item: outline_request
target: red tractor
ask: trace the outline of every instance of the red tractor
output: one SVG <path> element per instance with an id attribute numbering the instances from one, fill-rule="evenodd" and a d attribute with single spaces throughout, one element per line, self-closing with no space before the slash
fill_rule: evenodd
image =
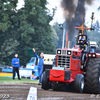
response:
<path id="1" fill-rule="evenodd" d="M 72 48 L 71 49 L 69 48 L 57 49 L 56 52 L 56 67 L 54 67 L 51 69 L 47 69 L 43 72 L 42 83 L 42 87 L 44 90 L 48 90 L 50 87 L 51 85 L 53 90 L 62 90 L 64 84 L 69 84 L 73 83 L 75 91 L 78 92 L 82 93 L 84 91 L 88 93 L 100 93 L 100 54 L 98 53 L 96 53 L 96 48 L 91 48 L 90 43 L 89 45 L 89 40 L 87 36 L 82 34 L 83 35 L 78 35 L 77 39 L 76 40 L 76 45 Z M 83 28 L 86 29 L 86 28 L 87 27 Z"/>

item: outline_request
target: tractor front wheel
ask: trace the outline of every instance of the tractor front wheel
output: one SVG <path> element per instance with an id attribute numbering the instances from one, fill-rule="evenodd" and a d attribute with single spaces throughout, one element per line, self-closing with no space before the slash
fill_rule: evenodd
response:
<path id="1" fill-rule="evenodd" d="M 75 78 L 74 84 L 74 88 L 76 92 L 82 93 L 84 89 L 84 76 L 81 74 L 77 74 Z"/>
<path id="2" fill-rule="evenodd" d="M 45 71 L 43 72 L 42 81 L 42 87 L 44 90 L 48 90 L 50 88 L 50 84 L 49 80 L 46 76 Z"/>

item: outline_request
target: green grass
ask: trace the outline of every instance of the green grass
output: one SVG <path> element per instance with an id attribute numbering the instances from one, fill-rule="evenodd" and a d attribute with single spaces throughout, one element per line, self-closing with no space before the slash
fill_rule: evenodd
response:
<path id="1" fill-rule="evenodd" d="M 0 83 L 38 83 L 38 80 L 33 80 L 21 78 L 21 80 L 18 80 L 18 78 L 15 78 L 15 80 L 12 79 L 12 77 L 0 77 Z"/>

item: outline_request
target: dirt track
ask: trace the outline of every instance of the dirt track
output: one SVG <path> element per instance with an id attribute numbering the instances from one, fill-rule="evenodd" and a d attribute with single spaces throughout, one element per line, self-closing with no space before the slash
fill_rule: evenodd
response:
<path id="1" fill-rule="evenodd" d="M 51 89 L 49 90 L 45 90 L 41 89 L 41 86 L 40 85 L 32 84 L 0 84 L 0 97 L 2 93 L 3 97 L 5 94 L 7 98 L 0 98 L 0 100 L 26 100 L 27 98 L 28 93 L 31 86 L 37 87 L 38 91 L 37 89 L 37 93 L 38 99 L 36 100 L 100 100 L 100 95 L 88 94 L 83 94 L 72 92 L 65 92 L 59 91 L 61 92 L 52 91 Z M 9 98 L 7 97 L 8 95 L 9 97 Z"/>

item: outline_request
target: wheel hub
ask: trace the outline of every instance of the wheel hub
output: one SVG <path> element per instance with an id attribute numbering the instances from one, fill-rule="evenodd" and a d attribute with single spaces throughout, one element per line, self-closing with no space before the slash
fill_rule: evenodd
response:
<path id="1" fill-rule="evenodd" d="M 85 89 L 84 88 L 84 80 L 82 80 L 81 83 L 81 90 Z"/>

